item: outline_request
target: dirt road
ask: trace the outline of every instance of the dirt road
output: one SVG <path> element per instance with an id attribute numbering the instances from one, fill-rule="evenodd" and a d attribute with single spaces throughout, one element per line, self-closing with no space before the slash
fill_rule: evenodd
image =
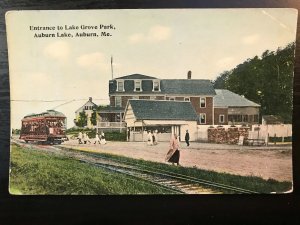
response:
<path id="1" fill-rule="evenodd" d="M 280 181 L 292 181 L 292 150 L 291 146 L 252 147 L 244 146 L 218 144 L 200 143 L 191 143 L 191 147 L 186 147 L 184 143 L 181 143 L 180 160 L 181 166 L 189 167 L 193 167 L 220 172 L 223 172 L 245 176 L 257 176 L 266 179 L 270 178 Z M 147 146 L 146 143 L 140 142 L 109 142 L 105 145 L 95 144 L 80 144 L 80 146 L 76 140 L 71 140 L 63 143 L 63 146 L 82 149 L 82 150 L 108 153 L 125 156 L 137 159 L 141 159 L 164 163 L 165 155 L 169 148 L 167 142 L 162 142 L 154 146 Z"/>

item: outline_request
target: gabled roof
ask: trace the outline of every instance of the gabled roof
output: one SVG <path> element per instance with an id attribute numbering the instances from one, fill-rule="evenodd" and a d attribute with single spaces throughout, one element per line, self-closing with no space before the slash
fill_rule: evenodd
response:
<path id="1" fill-rule="evenodd" d="M 145 75 L 139 74 L 131 74 L 133 75 L 128 75 L 116 78 L 114 79 L 157 79 L 157 78 Z"/>
<path id="2" fill-rule="evenodd" d="M 260 105 L 254 102 L 249 100 L 244 97 L 225 89 L 215 89 L 217 95 L 215 96 L 214 97 L 214 106 L 217 107 L 260 107 Z"/>
<path id="3" fill-rule="evenodd" d="M 137 120 L 176 120 L 193 121 L 197 120 L 197 115 L 193 107 L 190 102 L 169 101 L 147 100 L 135 100 L 131 99 L 127 104 L 126 111 L 130 105 Z"/>
<path id="4" fill-rule="evenodd" d="M 166 80 L 161 80 L 161 92 L 163 93 L 176 95 L 177 94 L 198 95 L 214 95 L 216 94 L 212 84 L 210 80 L 202 79 L 164 79 Z"/>
<path id="5" fill-rule="evenodd" d="M 279 116 L 271 115 L 263 115 L 262 118 L 267 124 L 281 124 L 283 123 L 283 119 Z"/>
<path id="6" fill-rule="evenodd" d="M 89 99 L 85 104 L 76 110 L 75 113 L 76 113 L 83 110 L 86 105 L 90 105 L 98 107 L 97 106 L 97 105 L 91 101 Z"/>

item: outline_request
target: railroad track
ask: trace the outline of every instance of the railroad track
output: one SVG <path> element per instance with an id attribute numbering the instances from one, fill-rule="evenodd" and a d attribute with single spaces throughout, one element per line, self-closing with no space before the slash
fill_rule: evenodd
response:
<path id="1" fill-rule="evenodd" d="M 226 191 L 230 193 L 257 194 L 258 192 L 210 181 L 164 170 L 147 166 L 134 164 L 127 161 L 109 158 L 98 154 L 83 152 L 77 150 L 59 146 L 52 146 L 38 145 L 26 144 L 19 141 L 14 141 L 17 143 L 27 147 L 45 150 L 53 153 L 57 153 L 103 169 L 111 172 L 124 174 L 129 177 L 145 181 L 150 183 L 155 186 L 168 190 L 172 193 L 179 194 L 199 194 L 210 193 L 208 194 L 222 193 Z"/>
<path id="2" fill-rule="evenodd" d="M 112 159 L 98 154 L 84 152 L 83 154 L 91 156 L 95 158 L 100 159 L 105 161 L 109 161 L 109 166 L 105 163 L 101 165 L 99 163 L 95 163 L 95 165 L 104 168 L 129 174 L 130 175 L 147 180 L 150 182 L 160 183 L 162 186 L 166 186 L 174 190 L 178 191 L 182 193 L 194 194 L 213 193 L 220 193 L 225 190 L 233 193 L 254 194 L 258 194 L 258 192 L 228 185 L 197 178 L 160 169 L 155 169 L 151 167 L 142 165 L 138 165 L 125 161 L 116 159 Z M 74 151 L 75 150 L 63 147 L 57 147 L 63 149 L 70 151 Z M 119 164 L 112 165 L 112 162 Z"/>

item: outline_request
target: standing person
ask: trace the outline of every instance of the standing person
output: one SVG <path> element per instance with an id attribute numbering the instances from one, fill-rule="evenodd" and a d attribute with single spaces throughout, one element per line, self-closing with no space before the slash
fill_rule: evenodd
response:
<path id="1" fill-rule="evenodd" d="M 190 138 L 188 130 L 186 130 L 185 139 L 185 141 L 187 145 L 188 146 L 191 144 L 189 142 Z"/>
<path id="2" fill-rule="evenodd" d="M 148 130 L 147 141 L 148 146 L 149 145 L 153 145 L 153 137 L 150 130 L 149 132 Z"/>
<path id="3" fill-rule="evenodd" d="M 130 141 L 130 128 L 128 128 L 127 135 L 127 141 Z"/>
<path id="4" fill-rule="evenodd" d="M 180 153 L 179 146 L 179 142 L 178 135 L 176 134 L 173 135 L 175 136 L 171 138 L 170 143 L 170 148 L 169 152 L 168 152 L 166 157 L 166 161 L 171 162 L 174 166 L 174 163 L 177 163 L 177 166 L 179 166 Z"/>
<path id="5" fill-rule="evenodd" d="M 153 141 L 156 146 L 158 143 L 158 137 L 157 133 L 158 135 L 158 130 L 155 130 L 153 134 Z"/>
<path id="6" fill-rule="evenodd" d="M 83 136 L 82 132 L 80 131 L 78 135 L 78 143 L 81 144 L 82 144 L 82 140 Z"/>
<path id="7" fill-rule="evenodd" d="M 94 143 L 95 145 L 98 141 L 99 144 L 101 144 L 100 141 L 98 132 L 97 132 L 95 137 L 95 141 Z"/>
<path id="8" fill-rule="evenodd" d="M 102 130 L 100 142 L 102 144 L 106 144 L 105 135 L 103 131 Z"/>
<path id="9" fill-rule="evenodd" d="M 87 133 L 86 133 L 85 137 L 85 141 L 90 143 L 91 144 L 90 138 L 89 137 Z"/>
<path id="10" fill-rule="evenodd" d="M 83 139 L 82 137 L 83 141 L 84 145 L 85 144 L 89 141 L 90 142 L 88 137 L 85 131 L 83 134 Z"/>

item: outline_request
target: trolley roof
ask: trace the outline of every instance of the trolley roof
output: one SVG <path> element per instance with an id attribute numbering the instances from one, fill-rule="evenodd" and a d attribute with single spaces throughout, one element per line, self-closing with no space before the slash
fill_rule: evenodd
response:
<path id="1" fill-rule="evenodd" d="M 37 114 L 29 114 L 24 117 L 24 119 L 27 118 L 42 117 L 66 117 L 63 113 L 53 110 L 46 110 L 48 111 Z"/>

